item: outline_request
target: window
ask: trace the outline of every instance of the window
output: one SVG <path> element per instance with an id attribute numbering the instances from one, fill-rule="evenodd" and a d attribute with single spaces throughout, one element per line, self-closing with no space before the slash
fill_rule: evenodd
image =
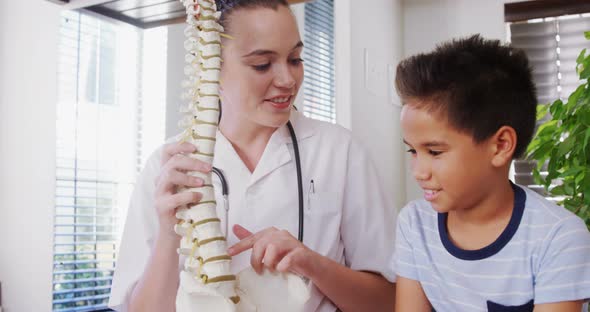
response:
<path id="1" fill-rule="evenodd" d="M 334 76 L 334 17 L 333 0 L 317 0 L 309 3 L 305 4 L 304 31 L 304 39 L 305 47 L 303 55 L 305 62 L 305 77 L 303 85 L 304 100 L 303 111 L 306 116 L 316 119 L 336 123 Z"/>
<path id="2" fill-rule="evenodd" d="M 67 10 L 61 17 L 58 70 L 57 141 L 53 279 L 53 311 L 99 311 L 106 310 L 118 246 L 129 198 L 138 170 L 146 159 L 145 151 L 151 151 L 164 140 L 164 103 L 165 91 L 158 86 L 165 85 L 165 29 L 142 32 L 132 27 L 106 21 L 84 13 Z M 143 125 L 150 122 L 149 138 L 145 133 Z M 151 65 L 142 72 L 143 63 Z"/>
<path id="3" fill-rule="evenodd" d="M 540 18 L 509 24 L 510 40 L 513 46 L 523 49 L 529 58 L 533 71 L 533 76 L 537 89 L 538 103 L 544 104 L 552 102 L 557 99 L 567 100 L 569 96 L 577 87 L 580 83 L 576 71 L 576 59 L 582 49 L 586 48 L 590 49 L 590 42 L 584 38 L 584 31 L 590 30 L 590 17 L 578 14 L 558 17 Z M 534 163 L 518 159 L 515 163 L 515 181 L 520 184 L 526 185 L 540 193 L 546 195 L 542 186 L 535 184 L 532 175 L 532 170 Z"/>

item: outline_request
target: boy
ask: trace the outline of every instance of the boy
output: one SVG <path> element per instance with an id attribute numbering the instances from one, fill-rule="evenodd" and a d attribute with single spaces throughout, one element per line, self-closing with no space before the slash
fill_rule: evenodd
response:
<path id="1" fill-rule="evenodd" d="M 433 53 L 416 55 L 400 63 L 397 69 L 396 86 L 404 104 L 401 114 L 403 135 L 412 157 L 412 173 L 424 192 L 424 199 L 411 202 L 401 212 L 398 219 L 395 262 L 397 272 L 396 311 L 534 311 L 582 311 L 584 303 L 590 296 L 590 234 L 582 220 L 567 210 L 553 204 L 534 192 L 511 183 L 508 178 L 511 161 L 523 154 L 533 134 L 536 111 L 535 89 L 527 59 L 523 52 L 477 36 L 453 41 L 438 46 Z"/>

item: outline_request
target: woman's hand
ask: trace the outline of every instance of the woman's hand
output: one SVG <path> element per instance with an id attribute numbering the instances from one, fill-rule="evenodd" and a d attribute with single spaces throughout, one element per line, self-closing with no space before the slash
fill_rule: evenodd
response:
<path id="1" fill-rule="evenodd" d="M 178 239 L 180 238 L 174 231 L 174 226 L 177 222 L 176 213 L 176 209 L 182 206 L 193 203 L 198 203 L 202 197 L 202 193 L 190 192 L 181 192 L 177 193 L 177 186 L 192 187 L 198 187 L 202 186 L 204 182 L 202 179 L 188 175 L 187 171 L 198 171 L 206 173 L 211 171 L 211 166 L 204 162 L 189 157 L 185 154 L 196 151 L 196 147 L 189 143 L 173 143 L 165 145 L 162 152 L 160 173 L 155 182 L 156 186 L 155 191 L 155 203 L 160 227 L 159 231 L 161 235 Z"/>
<path id="2" fill-rule="evenodd" d="M 300 242 L 287 231 L 274 228 L 269 228 L 253 234 L 239 225 L 234 225 L 233 232 L 241 241 L 229 248 L 228 253 L 233 256 L 252 248 L 251 264 L 255 271 L 260 274 L 265 267 L 271 270 L 276 270 L 282 272 L 292 272 L 308 279 L 342 311 L 393 311 L 395 286 L 379 274 L 354 270 L 343 265 L 308 248 Z"/>
<path id="3" fill-rule="evenodd" d="M 252 248 L 251 265 L 258 274 L 261 274 L 264 268 L 274 271 L 295 273 L 308 278 L 312 273 L 313 265 L 317 263 L 316 258 L 321 256 L 304 245 L 294 237 L 287 230 L 279 230 L 273 227 L 261 231 L 254 234 L 239 225 L 233 225 L 233 232 L 241 241 L 229 248 L 228 252 L 231 257 Z"/>

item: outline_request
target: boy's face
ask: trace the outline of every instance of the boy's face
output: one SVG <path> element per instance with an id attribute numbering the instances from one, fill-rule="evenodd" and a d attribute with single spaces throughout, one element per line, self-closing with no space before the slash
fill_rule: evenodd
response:
<path id="1" fill-rule="evenodd" d="M 424 198 L 431 203 L 434 209 L 439 212 L 448 212 L 453 210 L 468 209 L 475 206 L 484 199 L 485 190 L 489 188 L 491 182 L 489 178 L 492 173 L 491 155 L 489 145 L 486 141 L 476 144 L 472 137 L 468 134 L 460 132 L 450 125 L 445 118 L 424 108 L 418 108 L 410 101 L 402 108 L 401 117 L 401 124 L 405 143 L 409 148 L 411 155 L 411 167 L 413 175 L 424 191 Z"/>

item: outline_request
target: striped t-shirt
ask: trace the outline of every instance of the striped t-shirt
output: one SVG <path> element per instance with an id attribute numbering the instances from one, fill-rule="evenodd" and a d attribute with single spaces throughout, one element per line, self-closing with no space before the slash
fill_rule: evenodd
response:
<path id="1" fill-rule="evenodd" d="M 446 227 L 447 214 L 438 214 L 426 200 L 413 201 L 402 210 L 398 218 L 394 263 L 397 275 L 419 281 L 428 299 L 436 311 L 532 311 L 534 304 L 590 299 L 590 233 L 581 219 L 569 211 L 548 201 L 533 191 L 513 185 L 515 196 L 514 208 L 509 224 L 495 242 L 479 250 L 464 250 L 457 247 L 450 241 Z"/>

